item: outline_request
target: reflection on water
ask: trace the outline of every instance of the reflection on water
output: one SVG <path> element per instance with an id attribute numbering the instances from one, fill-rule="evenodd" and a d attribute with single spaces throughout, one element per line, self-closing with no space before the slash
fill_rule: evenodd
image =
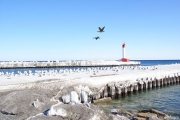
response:
<path id="1" fill-rule="evenodd" d="M 151 109 L 155 109 L 163 112 L 171 116 L 173 116 L 179 119 L 180 119 L 180 84 L 177 84 L 173 85 L 169 85 L 164 87 L 156 88 L 155 88 L 151 90 L 147 90 L 136 92 L 137 93 L 128 94 L 124 97 L 123 97 L 116 99 L 113 100 L 109 102 L 97 103 L 97 105 L 98 105 L 105 109 L 106 112 L 109 112 L 111 108 L 112 109 L 122 109 L 130 111 L 133 110 Z"/>

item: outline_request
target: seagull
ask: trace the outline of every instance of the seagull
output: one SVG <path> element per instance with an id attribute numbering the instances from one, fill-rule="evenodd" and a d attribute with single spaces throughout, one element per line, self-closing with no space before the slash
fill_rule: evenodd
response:
<path id="1" fill-rule="evenodd" d="M 96 39 L 96 40 L 101 38 L 98 36 L 96 37 L 92 38 L 95 39 Z"/>
<path id="2" fill-rule="evenodd" d="M 104 31 L 105 26 L 102 28 L 99 27 L 99 31 L 96 32 L 104 32 L 103 29 Z"/>

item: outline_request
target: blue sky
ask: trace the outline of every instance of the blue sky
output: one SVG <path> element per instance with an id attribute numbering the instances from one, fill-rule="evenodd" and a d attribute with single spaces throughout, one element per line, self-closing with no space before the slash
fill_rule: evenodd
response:
<path id="1" fill-rule="evenodd" d="M 126 42 L 126 57 L 133 59 L 180 59 L 180 0 L 0 0 L 0 40 L 1 44 L 0 51 L 0 61 L 25 60 L 94 60 L 116 60 L 122 58 L 122 43 Z M 98 33 L 98 27 L 102 27 L 105 26 L 104 33 Z M 100 39 L 96 41 L 96 40 L 92 38 L 99 35 Z"/>

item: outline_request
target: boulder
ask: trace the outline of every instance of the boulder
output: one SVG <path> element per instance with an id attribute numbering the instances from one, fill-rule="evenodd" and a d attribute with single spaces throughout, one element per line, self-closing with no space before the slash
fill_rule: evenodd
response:
<path id="1" fill-rule="evenodd" d="M 67 95 L 63 95 L 62 98 L 63 103 L 68 104 L 70 103 L 70 94 L 65 94 Z"/>
<path id="2" fill-rule="evenodd" d="M 78 95 L 75 91 L 71 91 L 70 94 L 70 102 L 73 103 L 73 102 L 77 104 L 78 103 L 79 103 Z"/>
<path id="3" fill-rule="evenodd" d="M 81 91 L 81 103 L 87 103 L 88 101 L 88 97 L 85 91 Z"/>

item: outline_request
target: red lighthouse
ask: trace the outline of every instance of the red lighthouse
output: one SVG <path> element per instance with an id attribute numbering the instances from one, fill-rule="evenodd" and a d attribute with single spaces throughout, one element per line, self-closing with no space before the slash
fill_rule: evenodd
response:
<path id="1" fill-rule="evenodd" d="M 131 61 L 127 58 L 125 58 L 125 50 L 126 44 L 124 42 L 122 45 L 122 62 L 127 62 Z"/>

